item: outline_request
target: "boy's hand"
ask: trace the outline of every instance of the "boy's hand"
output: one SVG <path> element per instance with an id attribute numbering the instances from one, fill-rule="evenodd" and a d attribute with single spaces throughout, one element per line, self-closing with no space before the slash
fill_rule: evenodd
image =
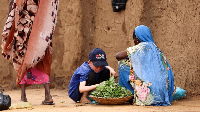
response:
<path id="1" fill-rule="evenodd" d="M 106 68 L 110 70 L 110 77 L 114 76 L 114 78 L 117 78 L 118 77 L 116 73 L 113 68 L 112 68 L 109 66 L 105 66 Z"/>
<path id="2" fill-rule="evenodd" d="M 104 81 L 100 83 L 100 85 L 105 84 L 105 81 Z"/>
<path id="3" fill-rule="evenodd" d="M 118 77 L 115 71 L 113 70 L 115 69 L 111 69 L 110 72 L 110 77 L 114 76 L 114 78 L 117 78 Z"/>

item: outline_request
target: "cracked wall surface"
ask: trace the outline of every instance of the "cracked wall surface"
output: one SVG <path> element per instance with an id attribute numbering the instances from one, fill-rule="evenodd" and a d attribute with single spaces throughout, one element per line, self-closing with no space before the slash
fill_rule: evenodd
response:
<path id="1" fill-rule="evenodd" d="M 200 87 L 199 89 L 200 81 L 200 62 L 199 58 L 200 28 L 199 22 L 200 18 L 200 0 L 131 0 L 127 0 L 126 9 L 119 12 L 113 12 L 111 4 L 111 0 L 80 0 L 76 1 L 72 0 L 60 0 L 58 16 L 58 20 L 53 38 L 53 54 L 52 71 L 50 77 L 50 81 L 53 86 L 63 89 L 67 88 L 72 75 L 76 68 L 80 66 L 84 62 L 88 60 L 89 52 L 93 49 L 97 47 L 101 48 L 106 52 L 109 65 L 117 71 L 117 61 L 115 58 L 116 53 L 124 50 L 130 46 L 134 45 L 132 38 L 132 34 L 135 27 L 141 24 L 148 26 L 151 30 L 153 38 L 156 44 L 166 56 L 172 68 L 176 85 L 186 90 L 187 94 L 200 94 Z M 1 82 L 0 83 L 3 87 L 12 89 L 17 88 L 15 84 L 16 74 L 11 61 L 8 61 L 0 57 L 0 78 Z M 4 23 L 6 20 L 8 10 L 9 0 L 1 0 L 0 3 L 2 7 L 0 7 L 0 31 L 3 30 Z"/>
<path id="2" fill-rule="evenodd" d="M 200 51 L 199 47 L 200 45 L 200 7 L 200 0 L 188 0 L 184 1 L 180 0 L 151 0 L 151 2 L 147 0 L 143 0 L 144 4 L 144 8 L 142 12 L 142 17 L 140 20 L 141 24 L 145 24 L 145 25 L 149 26 L 152 31 L 153 37 L 157 46 L 161 49 L 166 56 L 172 68 L 174 75 L 175 84 L 180 87 L 186 89 L 186 92 L 190 94 L 199 94 L 200 76 L 200 63 L 199 59 Z"/>

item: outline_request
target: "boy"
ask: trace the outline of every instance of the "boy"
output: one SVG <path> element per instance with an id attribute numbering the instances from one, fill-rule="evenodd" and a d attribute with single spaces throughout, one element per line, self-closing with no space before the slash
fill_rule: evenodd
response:
<path id="1" fill-rule="evenodd" d="M 100 48 L 96 48 L 92 50 L 89 55 L 89 60 L 88 62 L 84 62 L 81 66 L 76 69 L 73 75 L 69 85 L 69 89 L 68 93 L 70 98 L 76 102 L 85 103 L 90 103 L 90 101 L 87 97 L 89 92 L 95 89 L 100 83 L 104 81 L 109 80 L 110 76 L 112 76 L 116 77 L 116 73 L 113 68 L 111 68 L 108 64 L 106 60 L 106 56 L 105 52 L 101 49 Z"/>

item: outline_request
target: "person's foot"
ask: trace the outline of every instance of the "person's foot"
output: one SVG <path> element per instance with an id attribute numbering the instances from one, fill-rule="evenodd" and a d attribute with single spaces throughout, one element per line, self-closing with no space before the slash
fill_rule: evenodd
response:
<path id="1" fill-rule="evenodd" d="M 52 103 L 53 101 L 53 100 L 51 95 L 47 95 L 49 96 L 45 96 L 45 101 L 49 103 Z"/>
<path id="2" fill-rule="evenodd" d="M 80 103 L 86 103 L 87 104 L 92 102 L 89 100 L 89 99 L 81 97 L 83 98 L 80 99 Z"/>
<path id="3" fill-rule="evenodd" d="M 55 103 L 53 102 L 46 102 L 44 99 L 42 102 L 42 105 L 55 105 Z"/>
<path id="4" fill-rule="evenodd" d="M 20 84 L 21 88 L 21 101 L 26 102 L 27 102 L 26 94 L 25 90 L 26 88 L 26 84 Z"/>
<path id="5" fill-rule="evenodd" d="M 21 101 L 26 102 L 28 102 L 26 97 L 21 97 Z"/>
<path id="6" fill-rule="evenodd" d="M 45 95 L 45 100 L 42 101 L 42 105 L 54 105 L 56 103 L 54 103 L 51 95 L 50 94 L 46 94 L 48 95 Z"/>

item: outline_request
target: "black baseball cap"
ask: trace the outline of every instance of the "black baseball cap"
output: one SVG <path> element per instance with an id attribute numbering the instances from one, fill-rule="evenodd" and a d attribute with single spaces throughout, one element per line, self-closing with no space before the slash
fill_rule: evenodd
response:
<path id="1" fill-rule="evenodd" d="M 108 64 L 106 60 L 106 56 L 105 52 L 101 49 L 100 48 L 96 48 L 92 50 L 89 55 L 89 60 L 92 61 L 93 65 L 96 66 L 108 66 Z"/>

